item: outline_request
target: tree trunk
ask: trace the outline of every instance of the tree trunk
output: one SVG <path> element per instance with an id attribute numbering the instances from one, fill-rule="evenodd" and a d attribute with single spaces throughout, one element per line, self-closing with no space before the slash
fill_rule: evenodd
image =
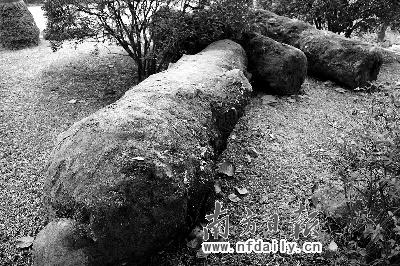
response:
<path id="1" fill-rule="evenodd" d="M 38 45 L 39 41 L 39 36 L 40 32 L 36 24 L 32 15 L 23 0 L 0 0 L 0 45 L 8 49 L 18 49 L 34 45 Z"/>
<path id="2" fill-rule="evenodd" d="M 388 24 L 387 23 L 383 23 L 379 28 L 379 30 L 377 34 L 377 41 L 380 42 L 384 42 L 385 40 L 386 35 L 386 31 L 388 27 Z"/>
<path id="3" fill-rule="evenodd" d="M 371 81 L 376 80 L 383 61 L 381 53 L 371 45 L 363 42 L 347 39 L 335 34 L 315 29 L 312 25 L 304 22 L 277 15 L 271 12 L 262 10 L 258 10 L 254 12 L 254 24 L 256 31 L 266 36 L 276 40 L 293 46 L 300 49 L 306 54 L 308 61 L 308 72 L 318 77 L 334 81 L 348 88 L 353 89 L 367 85 Z"/>

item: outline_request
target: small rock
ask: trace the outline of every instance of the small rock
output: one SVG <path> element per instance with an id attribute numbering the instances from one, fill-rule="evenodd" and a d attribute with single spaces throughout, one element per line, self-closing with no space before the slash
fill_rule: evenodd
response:
<path id="1" fill-rule="evenodd" d="M 338 247 L 338 245 L 332 240 L 328 247 L 329 250 L 334 252 L 337 251 Z"/>

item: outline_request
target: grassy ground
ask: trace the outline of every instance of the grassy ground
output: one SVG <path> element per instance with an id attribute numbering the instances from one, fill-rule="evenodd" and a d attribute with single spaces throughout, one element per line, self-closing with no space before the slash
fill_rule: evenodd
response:
<path id="1" fill-rule="evenodd" d="M 101 47 L 97 49 L 91 44 L 84 44 L 76 50 L 70 45 L 55 53 L 50 50 L 48 42 L 42 41 L 40 46 L 20 51 L 0 51 L 0 209 L 0 265 L 29 265 L 31 260 L 29 250 L 20 250 L 15 247 L 15 239 L 24 236 L 35 236 L 46 222 L 40 212 L 40 202 L 42 196 L 43 172 L 47 156 L 51 150 L 56 136 L 77 121 L 114 101 L 136 82 L 134 65 L 129 57 L 110 54 L 108 49 L 115 53 L 123 52 L 118 47 Z"/>

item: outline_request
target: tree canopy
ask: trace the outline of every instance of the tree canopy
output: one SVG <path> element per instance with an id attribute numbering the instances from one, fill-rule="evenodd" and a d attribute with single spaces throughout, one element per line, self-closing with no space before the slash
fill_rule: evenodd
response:
<path id="1" fill-rule="evenodd" d="M 247 7 L 247 0 L 220 0 L 211 2 L 207 0 L 137 0 L 133 1 L 121 0 L 47 0 L 44 6 L 45 14 L 48 19 L 46 38 L 52 41 L 55 50 L 66 40 L 74 40 L 81 41 L 91 37 L 99 41 L 111 40 L 120 45 L 137 64 L 139 80 L 141 80 L 165 67 L 168 63 L 189 48 L 195 52 L 221 37 L 230 37 L 243 29 Z"/>
<path id="2" fill-rule="evenodd" d="M 274 11 L 280 14 L 298 18 L 314 24 L 319 29 L 325 29 L 337 33 L 344 33 L 346 37 L 350 37 L 355 30 L 359 30 L 363 31 L 383 28 L 385 29 L 390 26 L 395 29 L 400 28 L 400 1 L 386 0 L 285 0 L 279 1 L 265 0 L 261 2 L 264 7 L 273 8 Z"/>

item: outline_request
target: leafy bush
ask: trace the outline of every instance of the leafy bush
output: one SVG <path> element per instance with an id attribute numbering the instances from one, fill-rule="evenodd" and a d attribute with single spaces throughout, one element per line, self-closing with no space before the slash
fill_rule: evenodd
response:
<path id="1" fill-rule="evenodd" d="M 217 40 L 224 39 L 231 39 L 240 42 L 242 33 L 249 27 L 249 10 L 248 1 L 244 0 L 220 0 L 218 1 L 213 1 L 208 7 L 200 9 L 196 9 L 191 12 L 184 12 L 183 14 L 172 9 L 163 9 L 158 12 L 153 25 L 154 35 L 156 42 L 160 44 L 160 49 L 156 52 L 169 62 L 173 62 L 180 58 L 183 54 L 194 54 L 202 50 L 209 44 Z"/>
<path id="2" fill-rule="evenodd" d="M 34 19 L 32 15 L 24 2 L 14 1 L 10 2 L 0 3 L 0 45 L 8 49 L 19 49 L 31 46 L 38 45 L 39 41 L 39 30 L 35 23 Z"/>
<path id="3" fill-rule="evenodd" d="M 80 42 L 88 38 L 93 38 L 99 41 L 111 40 L 121 46 L 136 63 L 138 67 L 138 75 L 140 80 L 166 67 L 170 61 L 175 60 L 184 53 L 194 53 L 211 42 L 220 38 L 234 37 L 243 27 L 247 9 L 246 0 L 219 0 L 207 5 L 206 1 L 174 0 L 150 0 L 128 1 L 89 0 L 85 1 L 71 0 L 47 0 L 44 6 L 45 14 L 48 18 L 47 29 L 45 33 L 46 38 L 52 41 L 53 49 L 58 49 L 64 40 L 74 40 Z"/>
<path id="4" fill-rule="evenodd" d="M 334 165 L 336 170 L 340 177 L 346 200 L 346 206 L 340 212 L 340 219 L 331 225 L 337 237 L 337 241 L 346 246 L 346 255 L 363 256 L 369 265 L 391 265 L 400 261 L 400 134 L 400 127 L 398 123 L 400 117 L 397 100 L 393 96 L 391 102 L 383 100 L 376 100 L 371 111 L 371 120 L 366 122 L 367 132 L 355 132 L 361 139 L 356 142 L 343 141 L 338 145 L 341 155 Z"/>

